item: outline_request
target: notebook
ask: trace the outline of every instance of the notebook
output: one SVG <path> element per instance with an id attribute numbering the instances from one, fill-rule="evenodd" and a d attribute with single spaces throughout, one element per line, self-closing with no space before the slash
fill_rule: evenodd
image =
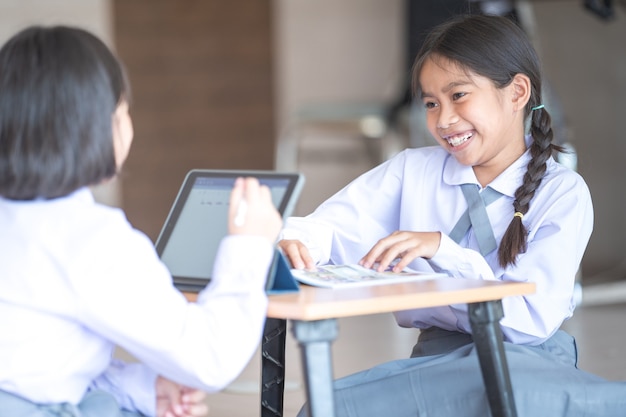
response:
<path id="1" fill-rule="evenodd" d="M 218 170 L 203 170 L 197 169 L 189 171 L 181 186 L 156 242 L 156 251 L 172 275 L 174 284 L 179 290 L 196 292 L 204 288 L 211 278 L 215 256 L 221 240 L 227 234 L 229 201 L 234 182 L 238 177 L 256 177 L 260 183 L 269 187 L 274 205 L 285 220 L 292 212 L 305 182 L 302 173 L 284 173 L 272 171 Z M 297 290 L 298 286 L 289 272 L 288 266 L 282 255 L 277 250 L 268 278 L 267 292 L 272 293 Z"/>
<path id="2" fill-rule="evenodd" d="M 390 267 L 387 271 L 379 272 L 370 268 L 366 268 L 356 264 L 344 264 L 342 265 L 326 265 L 318 266 L 313 270 L 304 270 L 292 269 L 291 273 L 298 282 L 314 286 L 332 288 L 351 288 L 363 286 L 371 286 L 387 284 L 407 283 L 416 281 L 429 280 L 449 276 L 445 273 L 424 272 L 407 269 L 400 272 L 391 272 Z"/>

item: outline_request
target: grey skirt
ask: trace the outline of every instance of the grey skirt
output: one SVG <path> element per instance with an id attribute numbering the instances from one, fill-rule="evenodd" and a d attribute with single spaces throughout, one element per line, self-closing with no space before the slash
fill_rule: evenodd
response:
<path id="1" fill-rule="evenodd" d="M 37 404 L 20 397 L 0 390 L 0 417 L 141 417 L 141 414 L 133 413 L 125 410 L 121 410 L 117 402 L 113 396 L 103 391 L 92 391 L 87 393 L 83 398 L 79 404 L 62 403 L 54 404 Z"/>
<path id="2" fill-rule="evenodd" d="M 490 415 L 484 384 L 476 350 L 470 335 L 433 328 L 422 331 L 410 359 L 389 362 L 335 381 L 336 417 L 461 417 L 484 417 Z M 612 382 L 578 369 L 576 365 L 577 355 L 574 338 L 560 330 L 546 342 L 538 346 L 527 346 L 504 343 L 518 416 L 543 417 L 575 416 L 598 417 L 626 417 L 626 382 Z M 298 416 L 307 416 L 304 408 Z"/>

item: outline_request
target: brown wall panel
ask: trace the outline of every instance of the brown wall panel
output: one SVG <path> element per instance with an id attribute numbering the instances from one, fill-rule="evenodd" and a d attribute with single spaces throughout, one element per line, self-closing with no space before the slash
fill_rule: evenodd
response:
<path id="1" fill-rule="evenodd" d="M 155 240 L 184 176 L 191 168 L 248 169 L 273 169 L 275 152 L 274 117 L 272 86 L 270 0 L 184 0 L 114 0 L 115 41 L 117 51 L 127 68 L 132 89 L 131 113 L 135 128 L 135 141 L 121 178 L 123 205 L 130 221 Z"/>

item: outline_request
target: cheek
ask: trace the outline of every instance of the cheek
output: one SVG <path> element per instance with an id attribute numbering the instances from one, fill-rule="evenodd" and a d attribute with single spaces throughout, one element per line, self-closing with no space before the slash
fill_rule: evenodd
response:
<path id="1" fill-rule="evenodd" d="M 428 112 L 427 110 L 426 117 L 426 125 L 428 130 L 433 137 L 439 142 L 441 142 L 441 139 L 438 134 L 437 123 L 437 116 L 435 112 Z"/>

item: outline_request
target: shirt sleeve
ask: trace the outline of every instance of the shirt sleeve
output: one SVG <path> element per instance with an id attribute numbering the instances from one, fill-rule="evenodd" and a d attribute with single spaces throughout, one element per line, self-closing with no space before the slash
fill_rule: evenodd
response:
<path id="1" fill-rule="evenodd" d="M 108 369 L 92 382 L 88 390 L 100 390 L 110 393 L 116 400 L 121 408 L 131 411 L 138 411 L 146 416 L 156 416 L 156 390 L 155 392 L 157 374 L 151 369 L 140 363 L 126 363 L 120 360 L 113 360 Z"/>
<path id="2" fill-rule="evenodd" d="M 442 233 L 440 245 L 437 253 L 428 262 L 435 272 L 445 272 L 452 276 L 459 278 L 467 278 L 485 280 L 495 280 L 494 272 L 483 256 L 475 250 L 464 248 L 455 242 L 446 234 Z"/>
<path id="3" fill-rule="evenodd" d="M 297 240 L 304 244 L 309 251 L 310 254 L 316 264 L 325 264 L 329 263 L 330 257 L 330 242 L 332 241 L 333 231 L 330 226 L 322 222 L 318 222 L 311 218 L 303 217 L 291 217 L 285 220 L 285 226 L 278 239 Z"/>
<path id="4" fill-rule="evenodd" d="M 405 155 L 402 153 L 374 168 L 360 176 L 324 202 L 311 214 L 305 217 L 293 217 L 286 220 L 280 239 L 299 239 L 309 250 L 312 257 L 318 264 L 345 264 L 356 263 L 370 250 L 374 243 L 398 229 L 402 179 L 402 170 Z"/>
<path id="5" fill-rule="evenodd" d="M 184 385 L 211 392 L 220 390 L 233 380 L 244 368 L 256 350 L 262 334 L 267 308 L 265 284 L 274 249 L 272 243 L 263 237 L 234 235 L 223 238 L 217 253 L 212 281 L 198 296 L 197 302 L 191 303 L 173 286 L 170 274 L 158 258 L 150 240 L 139 231 L 117 231 L 125 237 L 109 243 L 116 245 L 114 250 L 101 251 L 99 259 L 94 259 L 90 280 L 76 279 L 74 283 L 76 298 L 82 301 L 80 317 L 86 327 L 124 349 L 156 373 Z M 136 368 L 125 368 L 115 363 L 98 383 L 108 385 L 115 392 L 128 392 L 128 398 L 122 399 L 122 403 L 135 406 L 139 411 L 154 408 L 154 381 Z M 149 397 L 150 404 L 145 403 Z"/>
<path id="6" fill-rule="evenodd" d="M 497 264 L 497 253 L 493 253 L 491 265 L 477 251 L 463 248 L 444 235 L 438 252 L 429 262 L 435 270 L 443 270 L 458 278 L 523 282 L 532 282 L 536 284 L 536 291 L 533 295 L 508 297 L 503 299 L 504 317 L 500 323 L 506 340 L 520 344 L 540 344 L 555 333 L 564 321 L 572 315 L 575 305 L 573 299 L 575 277 L 593 228 L 593 211 L 591 197 L 585 183 L 581 180 L 572 182 L 560 182 L 548 185 L 531 205 L 531 211 L 524 219 L 528 231 L 526 252 L 519 255 L 515 265 L 503 268 Z M 471 332 L 466 305 L 451 306 L 458 329 Z"/>

